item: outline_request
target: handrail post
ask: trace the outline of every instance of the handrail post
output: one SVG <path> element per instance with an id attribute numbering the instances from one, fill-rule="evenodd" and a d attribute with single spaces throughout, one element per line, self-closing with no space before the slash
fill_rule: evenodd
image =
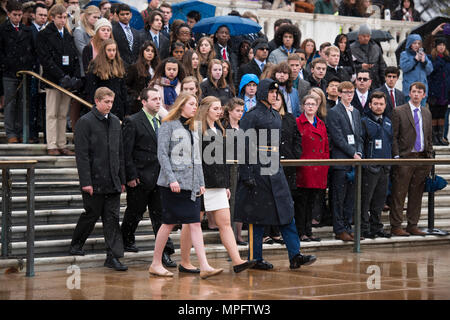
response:
<path id="1" fill-rule="evenodd" d="M 11 177 L 9 168 L 3 168 L 2 171 L 2 235 L 1 239 L 2 247 L 2 258 L 6 258 L 10 255 L 11 251 L 10 245 L 11 241 L 11 183 Z"/>
<path id="2" fill-rule="evenodd" d="M 28 76 L 27 74 L 23 74 L 23 80 L 22 91 L 23 89 L 22 98 L 23 109 L 22 116 L 23 122 L 22 139 L 24 144 L 28 143 L 29 135 L 29 118 L 28 87 Z"/>
<path id="3" fill-rule="evenodd" d="M 27 252 L 26 273 L 26 277 L 34 277 L 34 251 L 35 229 L 35 211 L 34 213 L 35 205 L 35 171 L 34 166 L 27 169 Z"/>
<path id="4" fill-rule="evenodd" d="M 355 189 L 355 200 L 354 223 L 354 248 L 353 252 L 360 253 L 360 248 L 361 226 L 361 200 L 362 178 L 362 165 L 358 164 L 355 169 L 355 180 L 356 184 Z"/>

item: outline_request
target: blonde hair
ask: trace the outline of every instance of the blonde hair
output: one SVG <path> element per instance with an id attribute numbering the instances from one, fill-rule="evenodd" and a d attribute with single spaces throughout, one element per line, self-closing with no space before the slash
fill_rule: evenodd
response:
<path id="1" fill-rule="evenodd" d="M 99 100 L 99 101 L 103 100 L 103 98 L 107 96 L 114 97 L 115 95 L 115 93 L 110 89 L 106 87 L 99 87 L 95 92 L 94 96 L 94 100 Z"/>
<path id="2" fill-rule="evenodd" d="M 192 76 L 186 76 L 181 83 L 181 91 L 183 91 L 183 88 L 184 84 L 194 82 L 197 90 L 197 98 L 200 99 L 202 92 L 199 82 L 197 78 Z"/>
<path id="3" fill-rule="evenodd" d="M 92 37 L 95 35 L 94 27 L 93 26 L 89 24 L 88 19 L 89 16 L 95 14 L 99 14 L 100 16 L 100 10 L 97 6 L 91 5 L 92 6 L 88 6 L 84 11 L 80 22 L 82 24 L 81 25 L 89 36 Z"/>
<path id="4" fill-rule="evenodd" d="M 122 60 L 118 51 L 116 42 L 112 39 L 106 39 L 102 44 L 95 59 L 93 59 L 89 65 L 88 70 L 97 76 L 102 80 L 108 80 L 114 77 L 123 78 L 125 74 L 125 71 Z M 116 46 L 116 55 L 113 61 L 109 60 L 106 53 L 106 46 L 113 44 Z"/>
<path id="5" fill-rule="evenodd" d="M 214 96 L 208 96 L 201 100 L 195 119 L 195 120 L 201 122 L 202 127 L 201 127 L 203 136 L 204 135 L 208 133 L 206 133 L 208 126 L 207 119 L 207 115 L 209 111 L 209 110 L 213 103 L 217 102 L 221 103 L 220 99 Z M 218 120 L 214 122 L 222 129 L 223 135 L 225 134 L 225 131 L 222 125 L 219 120 Z"/>
<path id="6" fill-rule="evenodd" d="M 321 100 L 317 113 L 320 118 L 324 120 L 327 115 L 326 101 L 326 97 L 324 93 L 320 88 L 314 87 L 309 91 L 309 95 L 314 95 L 315 94 L 319 96 Z M 319 102 L 317 99 L 315 100 L 318 102 Z"/>
<path id="7" fill-rule="evenodd" d="M 197 104 L 198 100 L 196 96 L 190 93 L 186 92 L 181 92 L 176 99 L 173 105 L 172 105 L 171 109 L 166 117 L 162 119 L 162 122 L 164 122 L 176 120 L 180 119 L 181 115 L 182 109 L 186 103 L 187 103 L 190 98 L 194 98 Z M 189 124 L 191 130 L 195 129 L 194 128 L 194 121 L 191 120 L 195 118 L 195 114 L 194 117 L 188 120 L 186 123 Z"/>

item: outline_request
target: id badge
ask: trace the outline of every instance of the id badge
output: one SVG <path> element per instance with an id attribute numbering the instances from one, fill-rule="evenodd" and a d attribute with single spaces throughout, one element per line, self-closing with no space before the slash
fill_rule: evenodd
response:
<path id="1" fill-rule="evenodd" d="M 69 56 L 62 56 L 62 65 L 64 66 L 68 66 L 69 64 Z"/>
<path id="2" fill-rule="evenodd" d="M 382 140 L 380 139 L 375 139 L 375 149 L 382 149 Z"/>
<path id="3" fill-rule="evenodd" d="M 354 143 L 355 145 L 355 140 L 354 135 L 347 135 L 348 143 L 349 144 L 353 145 Z"/>

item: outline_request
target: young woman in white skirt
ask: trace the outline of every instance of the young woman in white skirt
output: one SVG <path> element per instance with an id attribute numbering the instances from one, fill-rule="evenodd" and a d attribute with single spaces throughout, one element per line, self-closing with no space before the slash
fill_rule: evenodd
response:
<path id="1" fill-rule="evenodd" d="M 196 118 L 196 128 L 202 136 L 202 164 L 205 183 L 204 204 L 204 210 L 212 214 L 219 229 L 220 237 L 232 261 L 234 272 L 238 273 L 254 265 L 256 261 L 248 261 L 241 259 L 239 253 L 230 221 L 230 209 L 229 205 L 230 191 L 230 179 L 229 166 L 227 166 L 225 159 L 226 157 L 224 129 L 220 122 L 220 117 L 222 108 L 220 99 L 212 96 L 208 96 L 201 101 Z M 221 154 L 217 153 L 218 149 L 221 149 Z M 213 147 L 218 145 L 222 147 Z"/>

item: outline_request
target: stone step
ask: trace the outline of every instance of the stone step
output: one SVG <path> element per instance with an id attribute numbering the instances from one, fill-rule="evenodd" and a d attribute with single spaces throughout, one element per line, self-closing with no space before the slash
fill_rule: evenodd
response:
<path id="1" fill-rule="evenodd" d="M 0 156 L 27 156 L 31 157 L 41 155 L 47 155 L 47 144 L 0 144 Z M 67 144 L 67 149 L 74 150 L 74 144 Z"/>
<path id="2" fill-rule="evenodd" d="M 35 272 L 58 270 L 65 270 L 72 265 L 76 265 L 81 268 L 98 267 L 102 267 L 106 256 L 104 252 L 95 254 L 88 254 L 84 256 L 70 256 L 66 255 L 54 257 L 41 257 L 35 259 Z M 447 244 L 450 242 L 450 236 L 412 236 L 408 237 L 400 237 L 369 239 L 361 241 L 361 250 L 363 253 L 365 249 L 371 247 L 408 247 Z M 302 242 L 301 247 L 303 253 L 313 253 L 321 250 L 353 250 L 353 242 L 344 242 L 333 238 L 329 238 L 319 242 Z M 126 252 L 124 257 L 120 260 L 127 265 L 144 264 L 149 265 L 153 257 L 153 250 L 143 251 L 136 253 Z M 222 258 L 227 259 L 228 254 L 222 244 L 205 244 L 205 250 L 208 258 Z M 26 259 L 21 257 L 16 258 L 0 259 L 0 271 L 3 272 L 7 268 L 18 268 L 26 265 Z M 264 244 L 263 249 L 265 253 L 286 253 L 285 245 L 275 244 L 270 245 Z M 248 253 L 248 246 L 238 246 L 241 257 L 246 257 Z M 180 249 L 177 248 L 171 258 L 178 263 L 180 260 Z M 191 255 L 195 255 L 194 249 L 191 249 Z M 25 267 L 19 271 L 25 273 Z"/>
<path id="3" fill-rule="evenodd" d="M 69 168 L 63 167 L 61 168 L 35 168 L 35 182 L 42 181 L 77 181 L 79 180 L 77 168 L 73 167 Z M 27 169 L 11 169 L 10 171 L 13 181 L 25 181 L 26 177 Z M 1 168 L 0 172 L 2 172 Z"/>
<path id="4" fill-rule="evenodd" d="M 7 143 L 7 139 L 6 134 L 3 129 L 4 128 L 0 127 L 0 143 Z M 73 133 L 71 132 L 66 132 L 66 138 L 68 142 L 69 143 L 73 143 Z M 39 142 L 40 144 L 44 144 L 45 143 L 44 138 L 44 134 L 43 132 L 39 132 L 38 136 L 39 138 Z"/>
<path id="5" fill-rule="evenodd" d="M 75 194 L 80 194 L 80 189 L 79 182 L 74 180 L 75 181 L 59 181 L 39 181 L 35 182 L 35 195 L 38 196 L 62 195 Z M 27 182 L 12 182 L 12 196 L 26 196 L 27 192 Z M 2 183 L 0 183 L 0 190 L 2 187 Z"/>
<path id="6" fill-rule="evenodd" d="M 76 162 L 74 156 L 57 156 L 42 155 L 38 156 L 0 156 L 0 161 L 15 161 L 32 160 L 36 160 L 38 161 L 35 168 L 76 168 Z"/>

